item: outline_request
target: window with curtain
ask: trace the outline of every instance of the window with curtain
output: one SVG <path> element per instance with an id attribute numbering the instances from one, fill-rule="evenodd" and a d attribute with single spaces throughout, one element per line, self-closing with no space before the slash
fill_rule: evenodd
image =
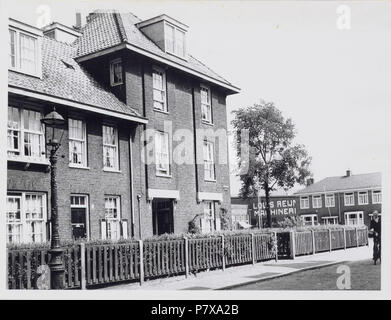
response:
<path id="1" fill-rule="evenodd" d="M 8 158 L 19 158 L 32 161 L 36 161 L 41 162 L 46 160 L 45 151 L 45 146 L 44 127 L 41 122 L 41 113 L 37 111 L 25 109 L 21 109 L 9 106 L 8 109 L 7 136 L 7 150 Z"/>
<path id="2" fill-rule="evenodd" d="M 203 150 L 204 158 L 204 176 L 205 180 L 215 180 L 215 175 L 214 154 L 214 143 L 209 141 L 204 141 L 204 146 Z"/>
<path id="3" fill-rule="evenodd" d="M 115 240 L 119 239 L 121 235 L 120 230 L 120 222 L 121 218 L 120 213 L 120 197 L 116 196 L 106 196 L 105 199 L 105 215 L 106 225 L 107 239 Z"/>
<path id="4" fill-rule="evenodd" d="M 166 112 L 167 112 L 166 93 L 166 87 L 165 74 L 163 70 L 156 68 L 154 68 L 153 73 L 153 103 L 154 109 L 160 110 Z"/>
<path id="5" fill-rule="evenodd" d="M 78 120 L 69 118 L 68 125 L 69 131 L 69 161 L 71 165 L 76 166 L 85 167 L 87 166 L 86 143 L 86 128 L 84 120 Z"/>
<path id="6" fill-rule="evenodd" d="M 210 89 L 206 87 L 202 86 L 200 91 L 201 93 L 201 113 L 202 121 L 209 123 L 212 123 L 212 113 L 211 104 Z"/>
<path id="7" fill-rule="evenodd" d="M 111 86 L 114 86 L 122 84 L 123 82 L 122 62 L 121 59 L 116 59 L 110 62 L 110 80 Z"/>
<path id="8" fill-rule="evenodd" d="M 118 159 L 118 135 L 117 128 L 113 126 L 102 125 L 103 137 L 103 165 L 105 169 L 119 170 Z"/>
<path id="9" fill-rule="evenodd" d="M 155 149 L 156 169 L 156 173 L 159 175 L 168 175 L 170 174 L 170 170 L 169 157 L 170 157 L 169 152 L 170 147 L 169 146 L 169 137 L 168 133 L 159 131 L 155 131 Z"/>
<path id="10" fill-rule="evenodd" d="M 8 243 L 40 243 L 46 241 L 46 224 L 47 220 L 46 203 L 46 198 L 44 194 L 37 193 L 23 192 L 24 193 L 8 194 L 7 196 L 6 211 L 6 235 Z"/>

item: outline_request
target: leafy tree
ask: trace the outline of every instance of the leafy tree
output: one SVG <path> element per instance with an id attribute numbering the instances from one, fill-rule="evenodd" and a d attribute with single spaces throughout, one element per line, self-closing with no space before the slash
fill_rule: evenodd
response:
<path id="1" fill-rule="evenodd" d="M 304 146 L 293 143 L 296 133 L 294 124 L 290 118 L 286 119 L 282 115 L 281 111 L 276 108 L 272 102 L 262 102 L 246 108 L 241 108 L 233 112 L 235 117 L 232 123 L 236 132 L 236 153 L 239 159 L 239 166 L 243 165 L 243 161 L 247 162 L 247 172 L 241 172 L 240 177 L 242 184 L 240 191 L 240 196 L 245 199 L 249 197 L 257 197 L 261 188 L 265 192 L 267 223 L 268 227 L 272 227 L 272 222 L 270 210 L 270 192 L 278 188 L 282 188 L 287 191 L 296 184 L 304 184 L 307 177 L 312 176 L 309 167 L 311 160 Z M 248 159 L 241 158 L 242 152 L 242 134 L 244 130 L 248 130 L 248 138 L 249 150 Z"/>

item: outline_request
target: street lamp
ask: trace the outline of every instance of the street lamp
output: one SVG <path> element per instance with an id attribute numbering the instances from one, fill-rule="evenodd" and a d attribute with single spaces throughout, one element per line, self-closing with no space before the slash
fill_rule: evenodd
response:
<path id="1" fill-rule="evenodd" d="M 46 127 L 51 129 L 51 137 L 46 144 L 50 149 L 50 155 L 49 159 L 50 163 L 51 181 L 51 220 L 52 230 L 50 251 L 49 249 L 50 259 L 49 263 L 51 277 L 50 278 L 51 285 L 50 286 L 51 289 L 63 289 L 64 274 L 63 257 L 63 251 L 60 246 L 59 231 L 58 215 L 57 192 L 57 183 L 56 179 L 57 163 L 57 158 L 56 153 L 61 143 L 63 132 L 63 127 L 65 123 L 64 119 L 54 108 L 53 111 L 46 115 L 41 121 Z"/>

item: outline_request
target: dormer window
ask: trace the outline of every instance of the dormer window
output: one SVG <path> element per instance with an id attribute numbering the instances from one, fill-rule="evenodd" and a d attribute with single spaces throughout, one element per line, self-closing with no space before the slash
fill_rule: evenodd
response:
<path id="1" fill-rule="evenodd" d="M 13 20 L 9 30 L 9 68 L 12 70 L 39 77 L 41 76 L 41 68 L 40 45 L 40 34 L 32 27 L 23 25 L 27 30 L 20 29 L 20 24 Z"/>
<path id="2" fill-rule="evenodd" d="M 114 86 L 123 84 L 123 80 L 122 63 L 121 59 L 116 59 L 110 62 L 110 80 L 111 86 Z"/>
<path id="3" fill-rule="evenodd" d="M 165 25 L 165 46 L 166 52 L 176 55 L 180 57 L 185 58 L 186 54 L 185 49 L 185 32 L 178 28 L 173 25 L 166 22 Z"/>

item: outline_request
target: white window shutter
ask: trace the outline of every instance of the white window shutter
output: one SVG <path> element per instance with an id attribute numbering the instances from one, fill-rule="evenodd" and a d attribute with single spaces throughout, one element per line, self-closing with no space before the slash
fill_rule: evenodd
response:
<path id="1" fill-rule="evenodd" d="M 201 232 L 203 233 L 207 233 L 209 231 L 207 226 L 207 222 L 205 218 L 201 218 L 200 220 L 201 226 Z"/>
<path id="2" fill-rule="evenodd" d="M 128 222 L 127 220 L 122 220 L 121 222 L 122 232 L 122 236 L 125 240 L 126 239 L 128 238 Z"/>
<path id="3" fill-rule="evenodd" d="M 216 227 L 215 229 L 216 231 L 220 231 L 221 229 L 221 220 L 220 218 L 216 218 L 215 223 L 216 223 Z"/>
<path id="4" fill-rule="evenodd" d="M 101 238 L 102 240 L 106 240 L 107 238 L 107 225 L 106 220 L 102 219 L 101 222 Z"/>

